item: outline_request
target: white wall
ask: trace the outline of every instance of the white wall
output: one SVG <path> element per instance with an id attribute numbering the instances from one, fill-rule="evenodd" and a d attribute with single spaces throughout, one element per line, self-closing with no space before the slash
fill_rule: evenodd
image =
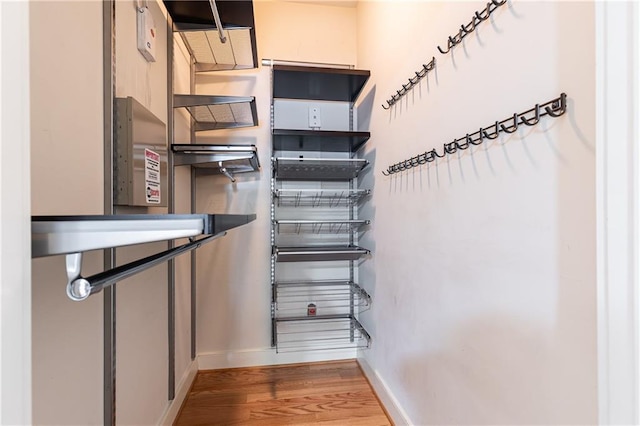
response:
<path id="1" fill-rule="evenodd" d="M 270 127 L 270 68 L 261 66 L 258 70 L 198 74 L 196 92 L 203 94 L 256 96 L 259 126 L 255 128 L 211 132 L 198 134 L 198 143 L 222 143 L 253 144 L 257 145 L 261 167 L 260 172 L 238 175 L 235 185 L 223 176 L 198 176 L 197 181 L 197 212 L 218 213 L 258 214 L 256 221 L 237 229 L 231 230 L 226 237 L 198 249 L 197 341 L 200 368 L 218 368 L 344 357 L 343 353 L 316 354 L 304 353 L 275 355 L 271 347 L 270 304 L 270 154 L 271 150 Z M 259 58 L 350 64 L 354 64 L 356 57 L 356 11 L 354 7 L 274 1 L 256 1 L 254 7 Z"/>
<path id="2" fill-rule="evenodd" d="M 32 423 L 31 346 L 30 195 L 29 151 L 30 120 L 29 107 L 29 6 L 27 2 L 0 2 L 0 92 L 2 96 L 0 106 L 0 292 L 0 385 L 0 424 L 28 424 Z"/>
<path id="3" fill-rule="evenodd" d="M 30 4 L 31 50 L 31 135 L 32 213 L 36 215 L 103 214 L 103 150 L 102 6 L 101 2 L 34 2 Z M 33 420 L 39 424 L 103 424 L 103 356 L 102 295 L 98 294 L 80 303 L 69 302 L 65 292 L 64 256 L 33 260 Z M 116 419 L 119 424 L 156 424 L 168 408 L 168 351 L 167 264 L 158 266 L 118 284 L 116 323 Z M 148 2 L 158 30 L 156 63 L 147 63 L 136 49 L 136 10 L 134 1 L 116 2 L 116 97 L 132 96 L 162 120 L 167 121 L 167 92 L 166 21 L 160 2 Z M 189 353 L 189 312 L 184 290 L 178 292 L 177 317 L 176 380 L 184 379 L 191 365 Z M 137 247 L 117 249 L 116 258 L 119 264 L 167 249 L 166 242 Z M 102 271 L 102 254 L 86 253 L 83 264 L 83 275 Z M 176 286 L 182 289 L 189 285 L 188 262 L 178 263 Z M 117 208 L 117 213 L 166 213 L 166 208 L 148 209 Z"/>
<path id="4" fill-rule="evenodd" d="M 638 320 L 640 281 L 640 175 L 640 158 L 638 154 L 640 91 L 640 75 L 637 46 L 640 41 L 640 5 L 636 2 L 597 2 L 596 7 L 596 127 L 597 131 L 596 166 L 598 264 L 598 356 L 599 424 L 640 424 L 640 370 Z"/>
<path id="5" fill-rule="evenodd" d="M 363 209 L 361 217 L 372 217 L 373 225 L 360 244 L 373 250 L 373 259 L 361 268 L 361 282 L 373 297 L 373 308 L 362 316 L 364 325 L 373 336 L 373 347 L 361 354 L 398 402 L 412 424 L 589 424 L 597 422 L 595 253 L 594 4 L 575 2 L 527 2 L 514 0 L 503 6 L 449 54 L 443 55 L 436 50 L 486 2 L 360 2 L 358 8 L 358 67 L 372 70 L 372 76 L 359 111 L 360 122 L 370 123 L 372 136 L 363 153 L 374 165 L 362 184 L 375 190 L 371 201 Z M 442 144 L 558 96 L 562 91 L 568 94 L 568 114 L 558 119 L 544 118 L 535 128 L 523 128 L 515 134 L 387 178 L 380 174 L 387 166 L 433 148 L 442 151 Z M 389 112 L 382 109 L 381 104 L 435 54 L 437 69 Z"/>
<path id="6" fill-rule="evenodd" d="M 31 202 L 33 215 L 103 214 L 103 206 L 102 7 L 100 2 L 30 2 L 30 11 L 31 177 Z M 33 423 L 40 424 L 102 424 L 102 295 L 97 295 L 82 303 L 71 302 L 65 294 L 66 276 L 63 256 L 32 260 L 32 289 Z M 101 270 L 101 253 L 89 253 L 84 257 L 83 273 L 87 275 Z"/>

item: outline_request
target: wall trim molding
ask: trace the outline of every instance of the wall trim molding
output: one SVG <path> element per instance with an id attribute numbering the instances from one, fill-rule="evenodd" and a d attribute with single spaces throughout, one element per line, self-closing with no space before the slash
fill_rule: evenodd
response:
<path id="1" fill-rule="evenodd" d="M 640 162 L 637 142 L 640 136 L 638 120 L 639 109 L 640 71 L 638 49 L 640 45 L 639 30 L 640 8 L 636 2 L 596 2 L 596 170 L 597 226 L 598 396 L 599 424 L 639 424 L 640 411 L 639 308 L 640 283 L 639 276 L 640 198 L 637 193 L 640 188 Z"/>
<path id="2" fill-rule="evenodd" d="M 158 424 L 165 426 L 171 426 L 175 421 L 193 383 L 198 372 L 198 364 L 196 360 L 193 360 L 183 376 L 175 391 L 175 396 L 173 400 L 169 401 L 169 405 L 162 416 Z"/>
<path id="3" fill-rule="evenodd" d="M 0 424 L 31 424 L 33 416 L 32 385 L 32 351 L 31 232 L 31 194 L 30 151 L 31 147 L 30 110 L 30 5 L 27 1 L 0 2 L 0 91 L 2 95 L 0 105 L 0 294 Z"/>
<path id="4" fill-rule="evenodd" d="M 253 349 L 236 351 L 224 351 L 200 354 L 197 356 L 198 370 L 204 370 L 260 366 L 290 364 L 329 361 L 349 359 L 354 359 L 358 356 L 356 349 L 336 350 L 321 352 L 316 351 L 310 352 L 276 353 L 275 349 L 271 348 L 257 348 Z"/>
<path id="5" fill-rule="evenodd" d="M 403 409 L 400 404 L 378 372 L 371 367 L 365 358 L 359 357 L 357 361 L 367 379 L 373 388 L 378 398 L 389 416 L 395 425 L 400 426 L 407 426 L 413 424 L 406 413 Z"/>

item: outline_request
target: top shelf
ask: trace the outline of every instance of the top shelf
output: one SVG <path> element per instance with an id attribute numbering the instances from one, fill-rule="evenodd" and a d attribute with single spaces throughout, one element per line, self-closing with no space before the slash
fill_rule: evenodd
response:
<path id="1" fill-rule="evenodd" d="M 76 253 L 92 250 L 110 248 L 136 244 L 192 237 L 204 234 L 214 235 L 245 224 L 255 220 L 256 215 L 215 214 L 159 215 L 138 215 L 57 216 L 32 216 L 32 258 L 63 254 Z"/>
<path id="2" fill-rule="evenodd" d="M 273 98 L 304 99 L 334 101 L 355 102 L 370 76 L 370 71 L 364 70 L 314 67 L 281 65 L 273 65 Z"/>
<path id="3" fill-rule="evenodd" d="M 226 43 L 221 43 L 209 1 L 193 0 L 164 0 L 165 5 L 174 23 L 174 31 L 180 33 L 183 39 L 195 61 L 195 71 L 200 72 L 258 68 L 257 50 L 253 6 L 252 0 L 217 0 L 216 4 L 224 32 L 227 38 Z"/>
<path id="4" fill-rule="evenodd" d="M 258 124 L 257 110 L 254 97 L 226 96 L 200 95 L 174 94 L 174 108 L 186 108 L 189 113 L 194 119 L 194 131 L 202 131 L 257 126 Z"/>

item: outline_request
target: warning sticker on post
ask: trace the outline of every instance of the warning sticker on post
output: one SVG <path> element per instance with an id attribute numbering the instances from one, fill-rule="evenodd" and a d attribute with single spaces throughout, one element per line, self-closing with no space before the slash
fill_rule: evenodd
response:
<path id="1" fill-rule="evenodd" d="M 158 204 L 161 202 L 160 179 L 160 155 L 152 150 L 145 149 L 145 179 L 146 197 L 147 203 L 154 204 Z"/>

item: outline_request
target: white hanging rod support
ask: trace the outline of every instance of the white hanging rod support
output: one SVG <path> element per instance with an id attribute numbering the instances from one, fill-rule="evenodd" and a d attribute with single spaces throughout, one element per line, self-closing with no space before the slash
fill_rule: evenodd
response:
<path id="1" fill-rule="evenodd" d="M 226 43 L 227 39 L 223 29 L 218 10 L 215 0 L 209 0 L 210 5 L 215 23 L 218 30 L 219 36 L 221 43 Z"/>
<path id="2" fill-rule="evenodd" d="M 353 69 L 356 67 L 354 65 L 348 64 L 326 63 L 318 62 L 293 61 L 289 60 L 267 59 L 262 59 L 262 65 L 266 66 L 281 65 L 306 66 L 310 67 L 333 68 Z"/>
<path id="3" fill-rule="evenodd" d="M 169 260 L 177 256 L 198 248 L 202 245 L 221 237 L 226 236 L 226 231 L 213 235 L 152 255 L 85 278 L 80 276 L 82 253 L 75 253 L 67 255 L 66 260 L 68 279 L 67 290 L 67 294 L 70 299 L 76 301 L 81 301 L 86 299 L 91 295 L 99 292 L 103 289 L 131 276 L 144 271 L 154 266 Z"/>

